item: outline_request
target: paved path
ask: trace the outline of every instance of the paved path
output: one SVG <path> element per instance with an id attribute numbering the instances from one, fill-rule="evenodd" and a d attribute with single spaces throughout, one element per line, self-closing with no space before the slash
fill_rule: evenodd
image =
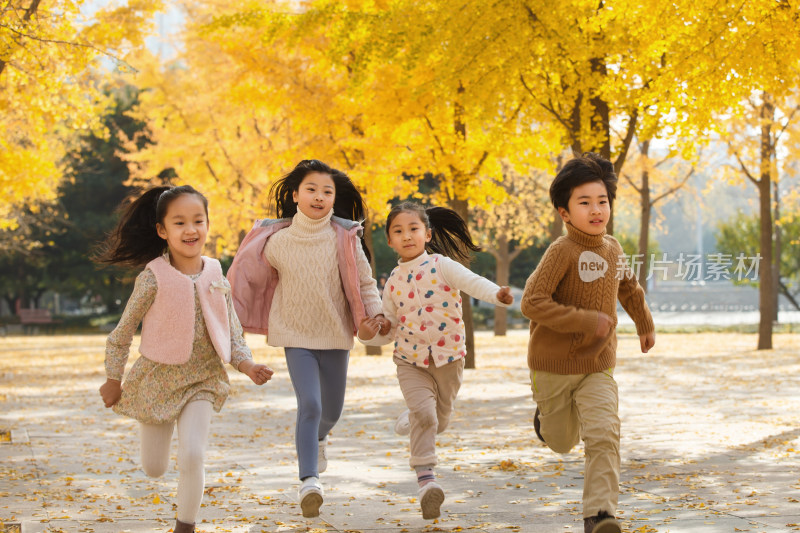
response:
<path id="1" fill-rule="evenodd" d="M 207 490 L 198 531 L 275 532 L 279 531 L 405 533 L 446 531 L 557 533 L 581 532 L 582 448 L 560 457 L 538 443 L 531 427 L 532 404 L 524 355 L 527 335 L 514 331 L 503 341 L 480 332 L 478 370 L 467 371 L 452 425 L 439 439 L 440 468 L 436 471 L 448 495 L 438 521 L 424 521 L 419 514 L 414 475 L 407 465 L 407 441 L 393 434 L 394 417 L 404 408 L 389 355 L 368 358 L 360 347 L 353 353 L 345 412 L 331 439 L 329 470 L 322 478 L 327 497 L 319 519 L 303 520 L 295 500 L 296 470 L 293 442 L 295 400 L 282 357 L 255 335 L 247 338 L 259 358 L 277 370 L 274 380 L 260 389 L 235 372 L 231 374 L 234 393 L 213 423 L 207 467 Z M 659 335 L 655 354 L 640 355 L 636 336 L 621 336 L 618 370 L 623 426 L 620 516 L 629 532 L 780 532 L 800 530 L 800 335 L 776 335 L 774 351 L 754 352 L 755 336 L 734 334 Z M 176 473 L 173 467 L 163 479 L 151 480 L 139 470 L 137 425 L 103 408 L 96 389 L 104 378 L 102 367 L 103 336 L 53 337 L 0 337 L 0 427 L 11 431 L 11 441 L 0 446 L 0 531 L 43 532 L 137 532 L 169 531 L 174 521 Z"/>

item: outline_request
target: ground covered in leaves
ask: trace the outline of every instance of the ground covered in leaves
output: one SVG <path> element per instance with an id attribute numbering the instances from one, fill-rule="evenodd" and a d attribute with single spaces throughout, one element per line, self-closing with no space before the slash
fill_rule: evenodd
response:
<path id="1" fill-rule="evenodd" d="M 345 413 L 330 439 L 328 471 L 321 477 L 327 496 L 319 519 L 303 520 L 296 502 L 296 463 L 293 439 L 295 400 L 281 352 L 264 346 L 263 336 L 247 337 L 257 360 L 268 363 L 276 372 L 272 382 L 260 388 L 230 368 L 233 392 L 222 412 L 214 417 L 207 464 L 206 495 L 197 526 L 200 532 L 224 531 L 397 532 L 462 531 L 581 532 L 582 447 L 559 457 L 537 441 L 531 426 L 533 405 L 525 359 L 527 333 L 516 331 L 503 339 L 479 332 L 477 369 L 467 371 L 451 427 L 440 436 L 438 476 L 447 494 L 441 519 L 425 522 L 420 516 L 413 473 L 408 466 L 407 440 L 393 433 L 394 419 L 404 408 L 388 349 L 380 356 L 366 356 L 360 344 L 352 354 Z M 800 531 L 800 334 L 775 335 L 773 350 L 756 351 L 753 334 L 660 334 L 652 354 L 640 354 L 637 336 L 621 335 L 617 373 L 623 426 L 621 495 L 618 512 L 627 532 L 771 532 Z M 53 531 L 169 531 L 173 523 L 177 475 L 173 467 L 162 479 L 149 479 L 139 470 L 138 424 L 103 408 L 97 389 L 103 380 L 103 336 L 29 336 L 0 338 L 0 531 Z"/>

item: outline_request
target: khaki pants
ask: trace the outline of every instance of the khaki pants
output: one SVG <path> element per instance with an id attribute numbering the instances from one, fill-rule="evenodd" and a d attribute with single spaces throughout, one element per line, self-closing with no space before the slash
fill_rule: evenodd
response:
<path id="1" fill-rule="evenodd" d="M 618 414 L 618 388 L 613 376 L 613 368 L 606 371 L 583 375 L 563 375 L 534 370 L 530 371 L 533 397 L 539 409 L 540 432 L 549 448 L 558 453 L 567 453 L 583 438 L 585 447 L 585 463 L 583 505 L 583 517 L 590 517 L 602 510 L 614 517 L 618 500 L 620 468 L 620 422 Z"/>
<path id="2" fill-rule="evenodd" d="M 412 468 L 418 466 L 436 465 L 435 440 L 437 435 L 447 428 L 453 410 L 453 406 L 463 378 L 464 358 L 438 367 L 432 365 L 427 368 L 417 366 L 395 359 L 399 384 L 409 410 L 410 434 L 410 458 L 409 463 Z"/>

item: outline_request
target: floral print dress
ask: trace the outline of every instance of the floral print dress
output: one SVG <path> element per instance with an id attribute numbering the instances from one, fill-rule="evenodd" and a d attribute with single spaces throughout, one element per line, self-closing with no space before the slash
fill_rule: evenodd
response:
<path id="1" fill-rule="evenodd" d="M 206 400 L 211 402 L 215 411 L 220 411 L 230 391 L 230 382 L 222 361 L 214 348 L 205 324 L 197 292 L 195 287 L 195 321 L 192 351 L 189 361 L 183 364 L 171 365 L 154 362 L 141 355 L 133 365 L 122 385 L 122 396 L 113 409 L 116 413 L 133 418 L 145 424 L 161 424 L 175 421 L 183 408 L 189 401 Z M 105 366 L 107 378 L 121 380 L 129 354 L 132 339 L 140 323 L 154 301 L 157 291 L 156 275 L 149 269 L 145 269 L 137 277 L 134 289 L 119 323 L 107 338 Z M 230 292 L 230 285 L 224 280 L 231 333 L 231 365 L 237 368 L 242 361 L 253 358 L 244 340 L 242 328 L 233 309 Z M 189 276 L 194 281 L 200 274 Z"/>

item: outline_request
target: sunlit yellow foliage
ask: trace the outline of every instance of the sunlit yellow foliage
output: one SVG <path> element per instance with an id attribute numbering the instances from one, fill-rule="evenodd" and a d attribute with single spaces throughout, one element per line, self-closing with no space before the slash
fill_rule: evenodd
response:
<path id="1" fill-rule="evenodd" d="M 89 2 L 81 0 L 57 0 L 45 2 L 26 2 L 12 0 L 0 6 L 0 229 L 14 228 L 22 206 L 53 200 L 64 172 L 62 160 L 71 140 L 77 135 L 100 131 L 100 115 L 109 102 L 101 88 L 109 70 L 101 61 L 123 65 L 127 50 L 142 44 L 143 34 L 148 28 L 147 19 L 161 4 L 157 1 L 131 0 L 130 4 L 100 9 L 90 14 Z"/>

